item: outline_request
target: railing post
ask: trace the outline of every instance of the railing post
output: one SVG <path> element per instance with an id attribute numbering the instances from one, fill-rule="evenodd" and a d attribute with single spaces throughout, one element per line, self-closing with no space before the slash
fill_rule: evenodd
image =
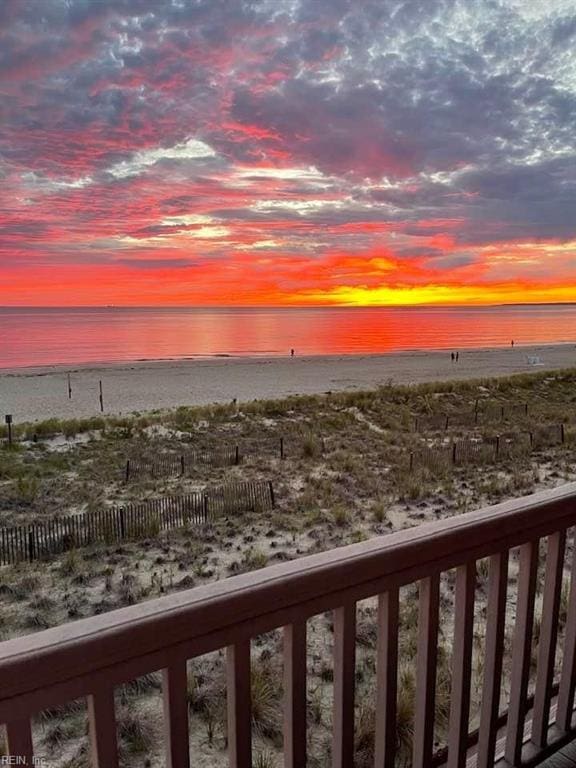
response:
<path id="1" fill-rule="evenodd" d="M 181 475 L 184 476 L 185 472 L 185 459 L 184 455 L 181 455 L 180 457 L 180 461 Z"/>
<path id="2" fill-rule="evenodd" d="M 334 611 L 334 690 L 333 742 L 332 755 L 332 768 L 348 768 L 353 765 L 354 743 L 355 666 L 356 620 L 356 603 L 349 603 Z"/>
<path id="3" fill-rule="evenodd" d="M 229 768 L 252 768 L 251 709 L 250 640 L 243 640 L 227 648 L 227 696 Z"/>
<path id="4" fill-rule="evenodd" d="M 114 692 L 112 687 L 106 687 L 98 690 L 88 697 L 88 716 L 91 748 L 92 768 L 118 768 L 117 734 L 114 699 Z"/>
<path id="5" fill-rule="evenodd" d="M 189 768 L 190 764 L 189 753 L 189 729 L 187 691 L 188 686 L 186 661 L 178 661 L 163 670 L 163 702 L 166 760 L 166 768 Z"/>
<path id="6" fill-rule="evenodd" d="M 538 541 L 531 541 L 520 547 L 520 560 L 518 578 L 515 627 L 512 654 L 512 666 L 508 718 L 506 736 L 505 758 L 511 766 L 520 766 L 527 701 L 527 690 L 530 665 L 533 625 L 535 592 L 538 560 Z"/>
<path id="7" fill-rule="evenodd" d="M 576 545 L 576 533 L 573 540 L 573 549 L 571 575 L 563 653 L 563 657 L 557 706 L 556 725 L 563 731 L 567 732 L 571 730 L 576 682 Z"/>
<path id="8" fill-rule="evenodd" d="M 306 621 L 301 621 L 284 627 L 284 764 L 285 768 L 300 768 L 306 765 L 307 753 L 307 703 L 306 680 Z"/>
<path id="9" fill-rule="evenodd" d="M 548 729 L 558 629 L 558 622 L 562 582 L 566 534 L 564 530 L 548 536 L 548 545 L 542 613 L 542 620 L 538 650 L 537 675 L 532 723 L 531 741 L 537 746 L 543 749 L 547 744 Z"/>
<path id="10" fill-rule="evenodd" d="M 439 594 L 439 575 L 435 574 L 420 581 L 417 663 L 413 750 L 413 768 L 428 768 L 432 762 L 436 682 Z"/>
<path id="11" fill-rule="evenodd" d="M 280 458 L 283 459 L 285 458 L 284 449 L 284 438 L 282 437 L 280 437 Z"/>
<path id="12" fill-rule="evenodd" d="M 16 759 L 22 759 L 24 762 L 20 764 L 33 766 L 34 762 L 34 755 L 31 726 L 29 719 L 23 719 L 6 723 L 8 755 Z"/>
<path id="13" fill-rule="evenodd" d="M 457 568 L 456 579 L 455 612 L 452 677 L 448 746 L 448 768 L 464 768 L 466 764 L 467 742 L 469 721 L 472 663 L 472 649 L 476 571 L 475 562 L 469 562 Z"/>
<path id="14" fill-rule="evenodd" d="M 493 768 L 497 734 L 503 657 L 508 571 L 508 552 L 504 551 L 490 557 L 490 562 L 486 625 L 485 657 L 477 763 L 477 768 Z"/>
<path id="15" fill-rule="evenodd" d="M 376 659 L 377 691 L 375 735 L 375 768 L 387 768 L 394 765 L 396 749 L 397 676 L 398 656 L 399 599 L 398 588 L 396 588 L 379 596 L 378 615 L 378 635 Z"/>
<path id="16" fill-rule="evenodd" d="M 127 459 L 126 464 L 125 477 L 125 481 L 128 482 L 130 478 L 130 459 Z"/>

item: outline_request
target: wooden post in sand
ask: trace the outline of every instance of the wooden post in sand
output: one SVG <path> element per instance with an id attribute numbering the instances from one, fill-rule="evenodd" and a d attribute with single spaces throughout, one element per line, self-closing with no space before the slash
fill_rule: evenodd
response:
<path id="1" fill-rule="evenodd" d="M 72 397 L 71 378 L 69 373 L 67 377 L 68 391 L 68 396 L 70 400 Z"/>
<path id="2" fill-rule="evenodd" d="M 268 482 L 269 487 L 271 504 L 274 509 L 275 506 L 275 498 L 273 486 L 272 481 Z"/>
<path id="3" fill-rule="evenodd" d="M 280 458 L 283 459 L 285 458 L 284 449 L 284 438 L 282 437 L 280 437 Z"/>
<path id="4" fill-rule="evenodd" d="M 5 422 L 7 426 L 8 432 L 8 442 L 9 446 L 12 446 L 12 415 L 10 414 L 6 414 L 5 417 Z"/>
<path id="5" fill-rule="evenodd" d="M 100 379 L 99 384 L 99 393 L 100 411 L 104 413 L 103 394 L 102 382 Z"/>

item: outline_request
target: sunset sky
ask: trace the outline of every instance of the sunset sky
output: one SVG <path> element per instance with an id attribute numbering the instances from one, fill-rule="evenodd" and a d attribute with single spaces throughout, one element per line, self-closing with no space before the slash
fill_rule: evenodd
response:
<path id="1" fill-rule="evenodd" d="M 0 305 L 250 305 L 470 303 L 576 301 L 576 0 L 80 0 L 0 0 Z"/>

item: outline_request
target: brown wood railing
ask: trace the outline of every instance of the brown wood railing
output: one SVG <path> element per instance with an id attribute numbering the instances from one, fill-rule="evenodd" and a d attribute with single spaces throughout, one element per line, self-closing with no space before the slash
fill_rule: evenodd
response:
<path id="1" fill-rule="evenodd" d="M 228 751 L 232 768 L 249 768 L 252 764 L 251 717 L 251 638 L 280 627 L 284 634 L 284 763 L 287 768 L 302 768 L 306 763 L 307 621 L 318 614 L 334 611 L 334 683 L 332 733 L 332 765 L 339 768 L 354 767 L 356 616 L 357 601 L 377 597 L 378 608 L 376 665 L 377 693 L 375 735 L 375 766 L 394 766 L 399 652 L 399 589 L 416 581 L 419 585 L 415 710 L 412 766 L 426 768 L 434 763 L 434 729 L 441 573 L 455 568 L 455 612 L 447 760 L 449 768 L 465 766 L 470 739 L 471 667 L 477 560 L 489 557 L 482 698 L 475 761 L 482 768 L 499 763 L 513 766 L 534 763 L 576 735 L 572 722 L 576 676 L 576 551 L 568 530 L 576 524 L 576 483 L 557 489 L 235 577 L 0 644 L 0 722 L 7 725 L 9 753 L 33 760 L 31 718 L 45 709 L 85 697 L 88 703 L 92 764 L 96 768 L 117 768 L 118 755 L 114 700 L 115 687 L 158 669 L 163 676 L 166 766 L 188 768 L 190 763 L 186 661 L 220 648 L 227 648 Z M 509 552 L 519 548 L 510 684 L 505 732 L 502 737 L 500 705 L 503 665 L 506 600 L 512 588 L 508 578 Z M 547 540 L 534 699 L 528 693 L 540 541 Z M 567 541 L 571 576 L 559 679 L 554 680 L 561 586 Z"/>

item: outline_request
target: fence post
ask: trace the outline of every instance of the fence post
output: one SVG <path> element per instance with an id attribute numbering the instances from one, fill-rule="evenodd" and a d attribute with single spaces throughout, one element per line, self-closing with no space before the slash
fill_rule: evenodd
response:
<path id="1" fill-rule="evenodd" d="M 478 411 L 479 410 L 475 409 L 474 414 L 474 424 L 477 425 L 478 423 Z"/>
<path id="2" fill-rule="evenodd" d="M 445 422 L 445 431 L 449 430 L 448 429 L 449 423 L 449 415 L 446 415 Z"/>
<path id="3" fill-rule="evenodd" d="M 185 459 L 184 455 L 181 455 L 180 459 L 181 471 L 181 472 L 182 477 L 185 473 Z"/>
<path id="4" fill-rule="evenodd" d="M 417 432 L 419 431 L 419 423 L 418 416 L 416 416 L 414 420 L 414 431 Z"/>
<path id="5" fill-rule="evenodd" d="M 503 421 L 505 417 L 505 407 L 503 404 L 501 407 L 501 421 Z"/>
<path id="6" fill-rule="evenodd" d="M 12 423 L 13 419 L 11 414 L 6 414 L 5 417 L 5 422 L 7 426 L 8 434 L 8 446 L 12 446 L 13 442 L 12 435 Z"/>
<path id="7" fill-rule="evenodd" d="M 533 448 L 534 440 L 534 435 L 532 431 L 529 431 L 530 447 Z"/>
<path id="8" fill-rule="evenodd" d="M 99 384 L 99 393 L 100 411 L 104 413 L 103 393 L 102 382 L 100 379 Z"/>
<path id="9" fill-rule="evenodd" d="M 560 426 L 561 443 L 564 444 L 565 442 L 565 429 L 564 424 L 563 422 Z"/>
<path id="10" fill-rule="evenodd" d="M 127 482 L 129 481 L 130 475 L 130 461 L 128 458 L 126 464 L 125 481 Z"/>
<path id="11" fill-rule="evenodd" d="M 203 494 L 203 502 L 204 522 L 207 523 L 208 521 L 208 515 L 209 511 L 208 506 L 208 498 L 207 494 Z"/>
<path id="12" fill-rule="evenodd" d="M 495 450 L 496 458 L 499 458 L 500 450 L 500 435 L 497 435 L 495 441 Z"/>
<path id="13" fill-rule="evenodd" d="M 269 488 L 270 492 L 271 502 L 273 509 L 275 506 L 275 496 L 272 481 L 268 481 Z"/>
<path id="14" fill-rule="evenodd" d="M 282 437 L 280 437 L 280 458 L 283 459 L 285 458 L 284 451 L 284 438 Z"/>
<path id="15" fill-rule="evenodd" d="M 29 561 L 32 562 L 35 557 L 35 553 L 34 538 L 33 529 L 31 528 L 28 532 L 28 549 Z"/>
<path id="16" fill-rule="evenodd" d="M 452 448 L 452 464 L 454 465 L 456 464 L 457 444 L 458 443 L 454 442 Z"/>
<path id="17" fill-rule="evenodd" d="M 235 450 L 235 464 L 239 466 L 240 460 L 239 447 L 240 446 L 236 445 Z"/>
<path id="18" fill-rule="evenodd" d="M 526 402 L 524 406 L 525 415 L 528 415 L 528 402 Z"/>
<path id="19" fill-rule="evenodd" d="M 120 526 L 120 535 L 122 539 L 125 539 L 125 511 L 123 507 L 122 506 L 119 510 Z"/>
<path id="20" fill-rule="evenodd" d="M 410 452 L 409 470 L 412 471 L 413 471 L 414 459 L 414 452 Z"/>

